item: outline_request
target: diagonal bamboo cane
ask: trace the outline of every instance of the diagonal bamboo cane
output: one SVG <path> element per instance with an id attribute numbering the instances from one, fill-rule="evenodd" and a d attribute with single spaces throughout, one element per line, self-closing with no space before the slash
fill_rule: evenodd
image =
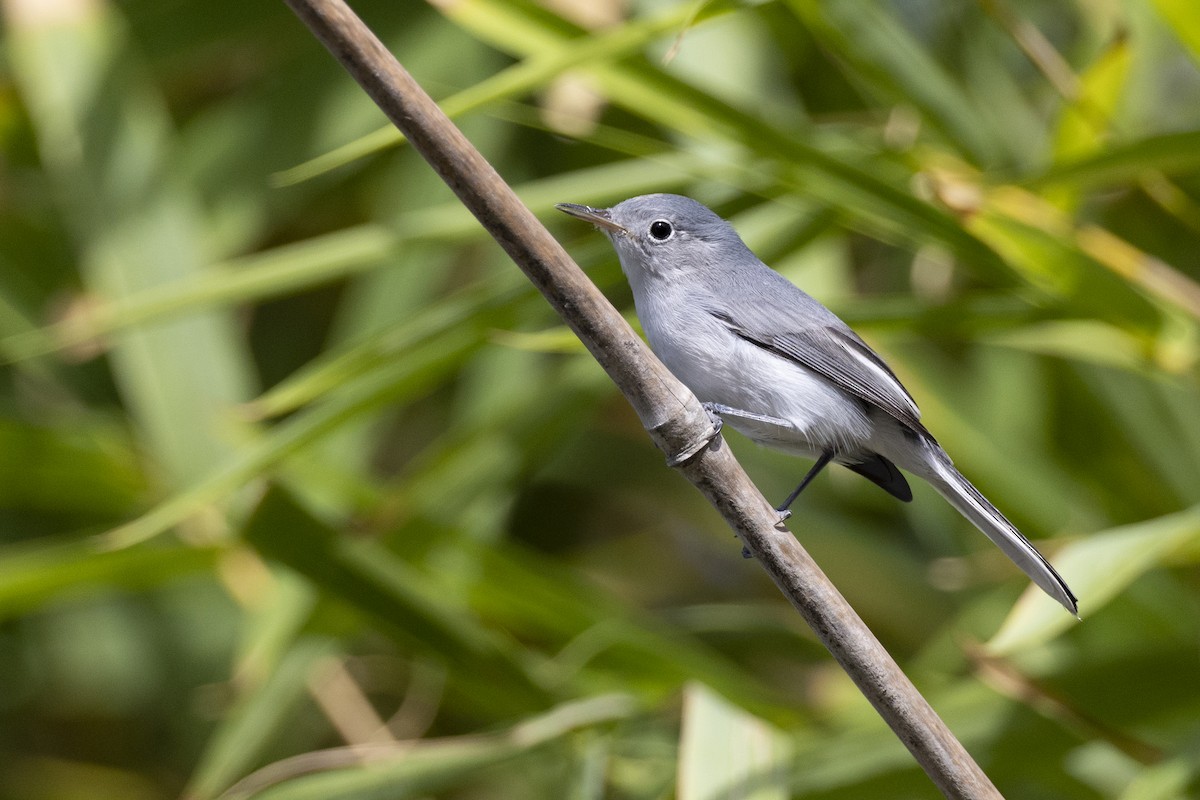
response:
<path id="1" fill-rule="evenodd" d="M 284 0 L 370 96 L 550 302 L 626 396 L 657 446 L 667 454 L 696 453 L 677 467 L 712 503 L 946 797 L 975 800 L 1002 796 L 796 539 L 778 521 L 778 516 L 724 445 L 696 398 L 661 363 L 498 174 L 342 0 Z"/>

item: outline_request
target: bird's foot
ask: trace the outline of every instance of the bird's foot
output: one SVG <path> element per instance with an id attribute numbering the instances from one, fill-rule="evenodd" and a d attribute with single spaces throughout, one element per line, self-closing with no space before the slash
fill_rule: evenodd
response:
<path id="1" fill-rule="evenodd" d="M 713 404 L 705 403 L 703 406 L 713 427 L 707 433 L 679 451 L 668 456 L 667 465 L 673 468 L 681 465 L 693 458 L 714 441 L 719 435 L 723 426 L 723 421 L 718 412 L 711 407 Z"/>
<path id="2" fill-rule="evenodd" d="M 719 433 L 722 430 L 724 422 L 721 415 L 720 409 L 725 408 L 716 403 L 706 402 L 701 405 L 707 413 L 715 431 Z"/>

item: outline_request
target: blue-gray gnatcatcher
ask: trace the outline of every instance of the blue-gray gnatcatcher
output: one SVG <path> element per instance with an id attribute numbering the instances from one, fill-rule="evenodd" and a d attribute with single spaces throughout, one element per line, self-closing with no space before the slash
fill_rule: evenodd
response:
<path id="1" fill-rule="evenodd" d="M 608 209 L 563 203 L 556 208 L 595 225 L 612 241 L 633 292 L 637 314 L 654 353 L 714 414 L 757 443 L 816 460 L 815 465 L 779 509 L 783 514 L 807 484 L 832 460 L 858 473 L 904 502 L 912 499 L 911 490 L 897 466 L 925 480 L 986 535 L 1040 587 L 1075 615 L 1078 603 L 1070 588 L 1032 544 L 963 476 L 921 422 L 916 403 L 883 360 L 836 315 L 756 258 L 730 225 L 701 203 L 678 195 L 656 194 L 632 198 Z"/>

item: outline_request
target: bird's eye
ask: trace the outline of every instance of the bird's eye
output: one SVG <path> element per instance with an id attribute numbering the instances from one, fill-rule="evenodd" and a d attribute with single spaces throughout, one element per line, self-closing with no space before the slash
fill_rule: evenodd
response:
<path id="1" fill-rule="evenodd" d="M 668 222 L 664 220 L 656 220 L 649 226 L 649 232 L 652 238 L 659 241 L 664 241 L 670 238 L 674 232 L 672 225 Z"/>

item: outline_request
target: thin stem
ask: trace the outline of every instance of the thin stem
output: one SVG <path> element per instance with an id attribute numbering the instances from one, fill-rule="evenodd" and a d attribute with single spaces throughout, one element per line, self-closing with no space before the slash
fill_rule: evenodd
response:
<path id="1" fill-rule="evenodd" d="M 497 173 L 342 0 L 284 0 L 341 63 L 498 242 L 570 326 L 628 399 L 656 444 L 667 454 L 687 452 L 712 435 L 710 418 L 690 391 L 671 375 Z M 709 499 L 942 792 L 950 798 L 999 798 L 998 791 L 799 543 L 778 520 L 779 515 L 763 497 L 719 437 L 678 468 Z"/>

